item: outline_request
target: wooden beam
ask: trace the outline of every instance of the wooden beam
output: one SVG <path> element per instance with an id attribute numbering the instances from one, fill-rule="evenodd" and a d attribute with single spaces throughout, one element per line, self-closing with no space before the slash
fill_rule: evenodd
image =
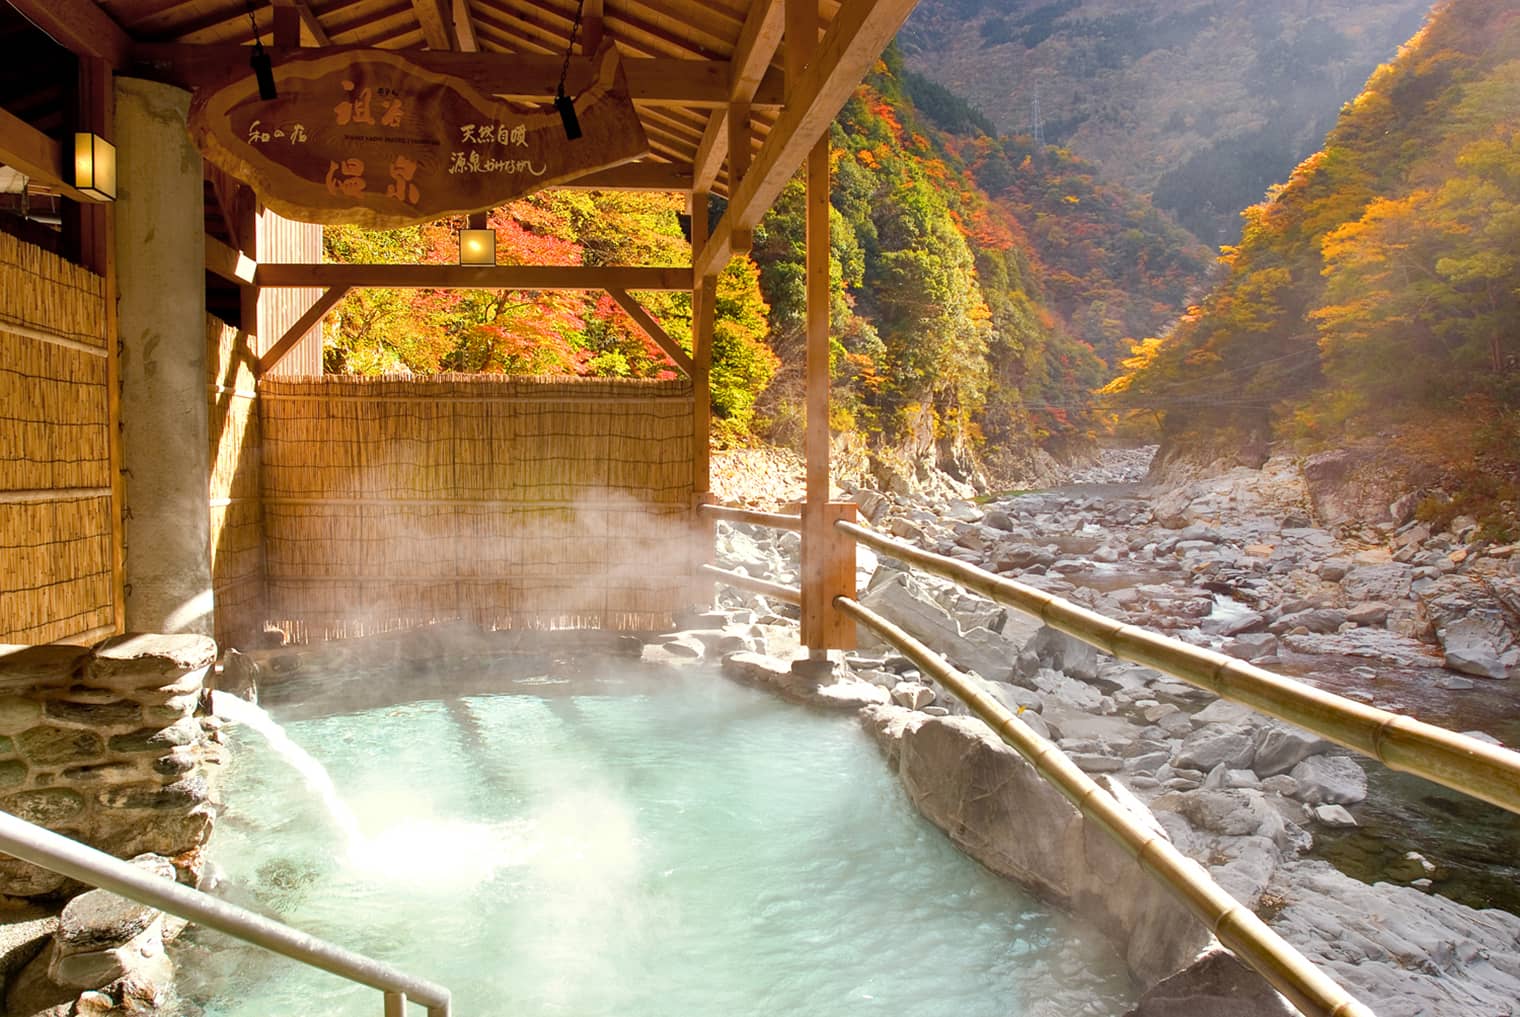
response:
<path id="1" fill-rule="evenodd" d="M 693 167 L 677 163 L 645 161 L 597 171 L 555 185 L 555 189 L 603 190 L 671 191 L 686 192 L 691 190 L 693 185 Z"/>
<path id="2" fill-rule="evenodd" d="M 120 68 L 126 63 L 132 46 L 132 40 L 121 26 L 115 21 L 93 0 L 6 0 L 24 17 L 65 48 L 78 55 L 102 59 L 113 69 Z"/>
<path id="3" fill-rule="evenodd" d="M 629 314 L 639 326 L 689 378 L 693 372 L 693 360 L 664 330 L 642 305 L 625 290 L 610 287 L 607 291 L 625 312 Z"/>
<path id="4" fill-rule="evenodd" d="M 605 29 L 603 0 L 585 0 L 580 37 L 580 53 L 589 55 L 596 52 L 601 43 Z"/>
<path id="5" fill-rule="evenodd" d="M 65 166 L 62 145 L 0 107 L 0 162 L 78 202 L 93 203 L 93 199 L 72 187 L 72 175 Z"/>
<path id="6" fill-rule="evenodd" d="M 254 283 L 257 266 L 256 262 L 238 250 L 223 243 L 214 237 L 207 235 L 205 239 L 206 253 L 206 269 L 221 278 L 240 285 L 250 285 Z"/>
<path id="7" fill-rule="evenodd" d="M 474 53 L 479 51 L 479 44 L 476 34 L 473 16 L 470 7 L 470 0 L 453 0 L 452 14 L 459 52 Z"/>
<path id="8" fill-rule="evenodd" d="M 453 21 L 452 0 L 410 0 L 428 46 L 435 51 L 453 51 L 457 49 Z"/>
<path id="9" fill-rule="evenodd" d="M 485 94 L 530 101 L 547 101 L 554 96 L 563 57 L 555 54 L 461 52 L 411 50 L 406 56 L 421 67 L 466 79 Z M 631 97 L 636 103 L 711 108 L 725 107 L 730 100 L 730 77 L 728 61 L 667 58 L 623 57 L 623 63 Z M 233 75 L 246 74 L 248 47 L 228 45 L 168 44 L 139 44 L 131 50 L 134 73 L 189 89 L 220 84 Z M 764 74 L 751 101 L 756 108 L 780 107 L 784 88 L 783 75 L 772 69 Z M 572 60 L 566 89 L 575 94 L 589 85 L 593 76 L 590 59 L 579 55 Z M 284 60 L 296 60 L 303 54 L 300 48 L 266 47 L 276 67 Z M 331 52 L 365 53 L 371 47 L 333 46 Z"/>
<path id="10" fill-rule="evenodd" d="M 756 0 L 742 27 L 731 64 L 730 97 L 733 101 L 747 102 L 752 100 L 772 61 L 782 38 L 784 26 L 784 6 L 781 0 Z"/>
<path id="11" fill-rule="evenodd" d="M 300 12 L 291 4 L 275 3 L 272 8 L 272 40 L 274 45 L 284 47 L 302 47 L 303 26 Z"/>
<path id="12" fill-rule="evenodd" d="M 313 287 L 454 288 L 544 290 L 689 290 L 692 286 L 692 274 L 689 268 L 606 266 L 517 266 L 399 265 L 260 263 L 254 280 L 260 287 Z"/>
<path id="13" fill-rule="evenodd" d="M 728 143 L 727 117 L 729 107 L 725 106 L 712 113 L 694 159 L 692 188 L 694 192 L 703 192 L 712 190 L 727 153 Z"/>
<path id="14" fill-rule="evenodd" d="M 256 372 L 261 377 L 270 372 L 321 319 L 347 294 L 349 287 L 340 285 L 329 288 L 316 301 L 259 360 Z"/>
<path id="15" fill-rule="evenodd" d="M 695 268 L 698 275 L 711 275 L 725 264 L 732 251 L 732 229 L 751 229 L 769 208 L 819 138 L 826 138 L 829 126 L 914 6 L 915 0 L 845 0 L 790 93 L 790 100 L 777 118 L 742 185 L 731 190 L 729 207 L 712 238 L 696 257 Z"/>
<path id="16" fill-rule="evenodd" d="M 737 102 L 730 105 L 728 117 L 728 188 L 730 194 L 737 193 L 749 168 L 751 160 L 752 131 L 750 107 L 747 103 Z M 752 235 L 750 229 L 735 224 L 729 231 L 731 255 L 747 254 L 752 246 Z M 725 219 L 729 218 L 729 213 L 725 211 Z"/>

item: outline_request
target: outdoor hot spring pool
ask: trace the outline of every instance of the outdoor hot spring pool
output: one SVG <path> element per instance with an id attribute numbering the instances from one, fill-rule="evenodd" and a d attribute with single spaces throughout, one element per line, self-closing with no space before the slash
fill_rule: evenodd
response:
<path id="1" fill-rule="evenodd" d="M 287 722 L 284 730 L 324 765 L 358 829 L 245 726 L 227 730 L 231 753 L 211 856 L 227 898 L 451 988 L 458 1017 L 565 1015 L 776 1017 L 875 1013 L 918 1017 L 1122 1014 L 1133 997 L 1121 960 L 1101 940 L 964 856 L 917 814 L 854 717 L 819 715 L 710 674 L 519 682 L 510 693 L 427 699 Z M 210 1017 L 374 1017 L 382 1011 L 380 993 L 194 929 L 176 947 L 183 1014 Z"/>

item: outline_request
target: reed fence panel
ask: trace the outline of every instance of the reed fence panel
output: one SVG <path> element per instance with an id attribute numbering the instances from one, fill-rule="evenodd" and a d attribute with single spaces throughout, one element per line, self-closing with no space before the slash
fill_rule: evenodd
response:
<path id="1" fill-rule="evenodd" d="M 99 276 L 5 233 L 0 233 L 0 642 L 92 641 L 114 630 L 116 612 L 112 513 L 107 328 L 103 280 Z"/>
<path id="2" fill-rule="evenodd" d="M 689 382 L 444 375 L 436 378 L 266 378 L 259 384 L 266 565 L 270 620 L 298 640 L 338 638 L 461 618 L 489 628 L 577 627 L 640 631 L 668 625 L 689 600 L 693 570 L 703 551 L 695 542 L 692 472 L 692 394 Z"/>

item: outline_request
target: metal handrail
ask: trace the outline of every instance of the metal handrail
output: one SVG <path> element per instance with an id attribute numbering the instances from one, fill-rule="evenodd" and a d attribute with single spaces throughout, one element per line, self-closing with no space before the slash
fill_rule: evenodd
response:
<path id="1" fill-rule="evenodd" d="M 837 597 L 835 607 L 873 629 L 940 684 L 952 692 L 1092 822 L 1117 841 L 1136 862 L 1198 917 L 1224 944 L 1304 1013 L 1318 1017 L 1375 1017 L 1370 1010 L 1224 890 L 1197 862 L 1186 857 L 1164 836 L 1139 821 L 1056 747 L 980 688 L 979 684 L 893 623 L 848 597 Z"/>
<path id="2" fill-rule="evenodd" d="M 1210 649 L 1199 647 L 1109 618 L 1051 594 L 885 536 L 850 522 L 838 521 L 835 528 L 886 555 L 902 559 L 1010 607 L 1035 615 L 1048 625 L 1120 659 L 1149 666 L 1224 698 L 1296 725 L 1399 770 L 1411 773 L 1520 814 L 1520 753 L 1396 713 L 1347 699 Z"/>
<path id="3" fill-rule="evenodd" d="M 451 995 L 446 987 L 411 976 L 391 966 L 327 942 L 273 920 L 175 882 L 158 877 L 134 865 L 6 813 L 0 811 L 0 851 L 43 868 L 205 926 L 244 941 L 383 992 L 386 1017 L 401 1017 L 408 999 L 425 1007 L 429 1017 L 451 1017 Z"/>

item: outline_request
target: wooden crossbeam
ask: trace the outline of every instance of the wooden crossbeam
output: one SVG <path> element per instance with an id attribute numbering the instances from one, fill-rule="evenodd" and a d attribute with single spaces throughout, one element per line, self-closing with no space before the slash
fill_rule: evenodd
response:
<path id="1" fill-rule="evenodd" d="M 91 204 L 94 200 L 72 187 L 72 173 L 67 171 L 62 147 L 59 143 L 3 109 L 0 109 L 0 162 L 13 168 L 29 178 L 56 190 L 75 201 Z"/>
<path id="2" fill-rule="evenodd" d="M 728 133 L 727 126 L 728 106 L 716 110 L 711 114 L 693 162 L 693 177 L 692 188 L 694 192 L 711 191 L 728 152 Z"/>
<path id="3" fill-rule="evenodd" d="M 916 0 L 845 0 L 789 94 L 787 104 L 777 118 L 742 184 L 731 189 L 729 207 L 711 238 L 694 259 L 695 272 L 705 276 L 720 271 L 732 253 L 733 230 L 753 229 L 817 141 L 827 135 L 828 127 L 912 9 Z"/>
<path id="4" fill-rule="evenodd" d="M 480 50 L 469 0 L 453 0 L 452 14 L 459 52 L 474 53 Z"/>
<path id="5" fill-rule="evenodd" d="M 693 360 L 664 330 L 660 325 L 636 299 L 625 290 L 610 287 L 607 291 L 619 305 L 689 378 L 693 372 Z"/>
<path id="6" fill-rule="evenodd" d="M 257 264 L 243 253 L 209 235 L 205 237 L 206 257 L 206 269 L 221 278 L 240 285 L 250 285 L 254 283 Z"/>
<path id="7" fill-rule="evenodd" d="M 530 101 L 546 101 L 554 97 L 563 57 L 554 54 L 463 52 L 412 49 L 406 56 L 420 67 L 463 78 L 486 94 Z M 711 108 L 725 107 L 730 100 L 730 64 L 724 60 L 624 57 L 623 63 L 631 97 L 636 103 Z M 134 45 L 130 59 L 135 73 L 189 89 L 223 83 L 231 74 L 246 74 L 248 48 L 237 45 L 152 44 Z M 761 78 L 751 101 L 756 108 L 780 107 L 784 90 L 783 74 L 771 68 Z M 589 86 L 594 72 L 589 58 L 579 55 L 572 59 L 566 89 L 574 94 Z M 275 66 L 303 55 L 300 48 L 276 46 L 266 47 Z M 363 46 L 332 46 L 330 53 L 364 53 L 371 49 Z"/>
<path id="8" fill-rule="evenodd" d="M 453 20 L 452 0 L 410 0 L 416 14 L 425 39 L 429 47 L 436 51 L 449 51 L 457 49 Z"/>
<path id="9" fill-rule="evenodd" d="M 596 171 L 555 185 L 556 189 L 601 190 L 677 191 L 684 192 L 692 190 L 693 172 L 689 165 L 667 162 L 646 161 L 627 164 L 609 169 Z"/>
<path id="10" fill-rule="evenodd" d="M 781 41 L 784 28 L 784 6 L 781 0 L 756 0 L 751 9 L 742 28 L 731 63 L 730 98 L 737 102 L 748 102 L 752 100 L 772 61 Z"/>
<path id="11" fill-rule="evenodd" d="M 332 264 L 260 263 L 254 280 L 260 287 L 439 288 L 507 289 L 526 290 L 691 290 L 693 276 L 689 268 L 609 266 L 500 266 Z"/>
<path id="12" fill-rule="evenodd" d="M 278 341 L 261 356 L 256 371 L 257 375 L 263 376 L 273 369 L 295 346 L 348 292 L 349 286 L 338 285 L 327 289 L 317 300 L 286 332 Z"/>
<path id="13" fill-rule="evenodd" d="M 120 68 L 127 62 L 133 42 L 123 28 L 93 0 L 7 0 L 18 12 L 66 49 L 78 55 L 103 59 L 111 68 Z"/>

